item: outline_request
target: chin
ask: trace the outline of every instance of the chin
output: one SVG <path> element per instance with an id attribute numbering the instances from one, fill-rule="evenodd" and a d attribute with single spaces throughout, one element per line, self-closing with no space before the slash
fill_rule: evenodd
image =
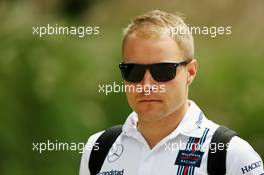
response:
<path id="1" fill-rule="evenodd" d="M 160 115 L 161 117 L 163 113 L 161 109 L 158 107 L 152 106 L 154 107 L 146 107 L 140 108 L 136 108 L 135 111 L 138 115 L 139 116 L 144 118 L 145 119 L 149 119 L 153 120 L 154 118 L 154 120 L 160 118 Z"/>
<path id="2" fill-rule="evenodd" d="M 160 111 L 162 109 L 162 105 L 159 103 L 138 103 L 135 107 L 135 111 L 137 111 L 141 113 L 147 113 L 155 111 Z"/>

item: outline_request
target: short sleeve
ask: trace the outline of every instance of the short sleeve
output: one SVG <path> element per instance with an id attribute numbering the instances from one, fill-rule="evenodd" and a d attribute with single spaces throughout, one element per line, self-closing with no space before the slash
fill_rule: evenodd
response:
<path id="1" fill-rule="evenodd" d="M 239 137 L 235 136 L 231 140 L 229 144 L 227 152 L 226 163 L 227 175 L 264 175 L 263 167 L 263 163 L 261 158 L 255 150 L 251 147 L 249 143 Z"/>

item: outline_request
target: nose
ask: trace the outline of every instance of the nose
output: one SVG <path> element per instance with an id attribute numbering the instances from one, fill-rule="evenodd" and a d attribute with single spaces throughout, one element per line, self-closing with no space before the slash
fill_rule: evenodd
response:
<path id="1" fill-rule="evenodd" d="M 144 77 L 141 83 L 142 83 L 142 86 L 148 85 L 152 85 L 155 84 L 155 81 L 151 74 L 149 70 L 147 69 L 145 73 Z"/>

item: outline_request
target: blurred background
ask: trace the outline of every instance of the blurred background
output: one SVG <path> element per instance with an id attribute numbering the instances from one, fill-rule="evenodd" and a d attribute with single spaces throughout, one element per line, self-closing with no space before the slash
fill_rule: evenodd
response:
<path id="1" fill-rule="evenodd" d="M 199 64 L 198 74 L 190 89 L 190 99 L 194 100 L 204 111 L 208 118 L 234 129 L 255 148 L 258 153 L 264 158 L 264 92 L 264 73 L 263 69 L 264 61 L 264 25 L 263 21 L 264 11 L 264 1 L 260 0 L 245 1 L 223 0 L 186 1 L 182 0 L 145 0 L 99 0 L 1 0 L 0 5 L 0 140 L 0 175 L 55 175 L 59 174 L 70 175 L 78 174 L 81 155 L 78 151 L 47 151 L 41 154 L 32 150 L 32 143 L 37 142 L 57 141 L 70 143 L 86 142 L 90 135 L 113 125 L 123 123 L 131 110 L 128 105 L 124 93 L 112 93 L 108 95 L 98 92 L 98 84 L 122 83 L 118 67 L 121 57 L 121 51 L 122 29 L 136 16 L 151 10 L 158 9 L 170 12 L 180 12 L 184 14 L 187 23 L 194 26 L 232 26 L 232 35 L 222 35 L 215 38 L 202 35 L 195 35 L 195 54 Z M 46 36 L 40 37 L 32 34 L 32 27 L 48 24 L 66 26 L 100 26 L 100 34 L 88 36 L 81 38 L 75 36 L 63 35 Z"/>

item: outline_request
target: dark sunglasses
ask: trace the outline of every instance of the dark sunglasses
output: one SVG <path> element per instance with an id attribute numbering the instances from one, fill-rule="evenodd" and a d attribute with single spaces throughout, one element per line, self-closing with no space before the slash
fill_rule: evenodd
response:
<path id="1" fill-rule="evenodd" d="M 169 62 L 150 64 L 145 64 L 125 63 L 120 63 L 119 66 L 123 79 L 129 82 L 141 82 L 143 79 L 146 71 L 148 68 L 150 72 L 152 77 L 157 81 L 160 82 L 164 82 L 169 81 L 174 79 L 176 75 L 176 70 L 178 66 L 186 65 L 191 61 L 189 60 L 190 61 L 185 61 L 178 63 L 167 63 Z"/>

